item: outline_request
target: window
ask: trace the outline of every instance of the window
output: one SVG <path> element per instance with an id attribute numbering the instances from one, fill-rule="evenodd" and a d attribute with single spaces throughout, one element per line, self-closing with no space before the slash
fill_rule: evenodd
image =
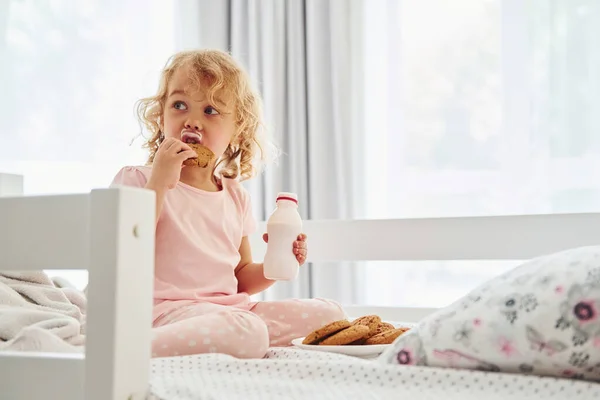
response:
<path id="1" fill-rule="evenodd" d="M 144 162 L 145 154 L 140 147 L 140 138 L 131 143 L 141 131 L 133 115 L 135 99 L 155 91 L 159 69 L 174 50 L 173 4 L 156 0 L 141 4 L 112 1 L 5 1 L 0 4 L 0 13 L 5 19 L 5 30 L 0 32 L 0 86 L 2 90 L 0 109 L 0 171 L 25 175 L 25 194 L 45 194 L 86 192 L 94 188 L 108 186 L 116 173 L 123 165 Z M 87 283 L 87 271 L 59 272 L 80 287 Z"/>
<path id="2" fill-rule="evenodd" d="M 365 13 L 367 52 L 366 118 L 370 133 L 368 143 L 367 218 L 431 217 L 600 211 L 600 181 L 596 178 L 600 165 L 600 95 L 600 49 L 597 44 L 600 33 L 600 4 L 593 0 L 564 1 L 560 0 L 459 0 L 387 1 L 371 2 Z M 514 266 L 518 261 L 456 262 L 383 263 L 369 263 L 365 272 L 364 301 L 373 304 L 408 306 L 444 306 L 482 282 Z M 393 282 L 383 291 L 381 282 Z"/>

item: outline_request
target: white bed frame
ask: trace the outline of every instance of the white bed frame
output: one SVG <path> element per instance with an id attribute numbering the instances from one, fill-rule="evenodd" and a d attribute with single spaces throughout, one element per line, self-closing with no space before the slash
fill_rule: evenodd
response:
<path id="1" fill-rule="evenodd" d="M 0 271 L 56 269 L 85 269 L 89 270 L 87 333 L 85 354 L 0 353 L 0 398 L 14 400 L 58 398 L 64 400 L 119 400 L 144 398 L 147 393 L 150 373 L 151 313 L 152 302 L 155 198 L 153 192 L 130 188 L 116 188 L 95 190 L 88 194 L 40 196 L 23 196 L 23 180 L 21 176 L 0 174 Z M 390 220 L 326 221 L 305 221 L 305 231 L 311 238 L 310 261 L 433 260 L 525 259 L 569 248 L 600 244 L 600 214 L 563 214 L 489 217 Z M 387 318 L 399 320 L 416 320 L 432 309 L 367 308 L 369 312 L 376 311 Z M 252 239 L 253 250 L 260 258 L 266 246 L 258 234 Z M 353 310 L 359 315 L 365 311 Z"/>

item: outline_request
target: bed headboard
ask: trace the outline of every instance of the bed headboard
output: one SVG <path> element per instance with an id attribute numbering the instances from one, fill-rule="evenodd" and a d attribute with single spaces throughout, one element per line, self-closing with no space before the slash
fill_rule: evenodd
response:
<path id="1" fill-rule="evenodd" d="M 600 244 L 600 213 L 566 214 L 441 218 L 361 220 L 304 220 L 304 232 L 308 235 L 309 247 L 308 262 L 367 261 L 468 260 L 522 260 L 575 247 Z M 358 305 L 345 305 L 348 314 L 352 317 L 370 314 L 376 314 L 393 321 L 416 322 L 437 310 L 433 308 L 411 307 L 392 307 L 362 304 Z M 261 222 L 256 233 L 250 238 L 255 259 L 261 259 L 267 247 L 261 236 L 266 230 L 265 222 Z"/>

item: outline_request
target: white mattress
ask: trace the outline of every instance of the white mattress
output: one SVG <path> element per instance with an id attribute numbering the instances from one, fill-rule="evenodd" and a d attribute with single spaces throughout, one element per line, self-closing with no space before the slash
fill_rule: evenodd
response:
<path id="1" fill-rule="evenodd" d="M 239 360 L 229 356 L 218 354 L 154 359 L 152 368 L 151 391 L 157 397 L 164 400 L 219 399 L 269 400 L 294 399 L 310 400 L 389 399 L 430 400 L 436 399 L 451 400 L 503 400 L 516 399 L 575 400 L 600 399 L 600 384 L 570 380 L 508 374 L 488 373 L 476 371 L 385 365 L 348 356 L 286 348 L 270 350 L 265 360 Z"/>

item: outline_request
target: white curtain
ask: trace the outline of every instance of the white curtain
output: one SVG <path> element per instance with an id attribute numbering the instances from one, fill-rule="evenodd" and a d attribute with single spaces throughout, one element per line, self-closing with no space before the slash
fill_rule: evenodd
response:
<path id="1" fill-rule="evenodd" d="M 600 212 L 600 45 L 600 2 L 593 0 L 419 0 L 372 0 L 365 12 L 365 36 L 368 43 L 367 52 L 365 111 L 370 139 L 367 143 L 367 218 L 388 218 L 583 212 Z M 365 295 L 365 302 L 382 305 L 421 306 L 444 306 L 480 283 L 516 264 L 512 262 L 477 262 L 369 263 L 363 286 L 356 288 Z"/>
<path id="2" fill-rule="evenodd" d="M 141 148 L 140 129 L 134 116 L 134 101 L 156 91 L 159 70 L 175 48 L 174 9 L 171 3 L 158 0 L 145 1 L 142 5 L 136 1 L 94 0 L 85 1 L 14 0 L 0 2 L 0 171 L 25 175 L 24 189 L 27 194 L 41 194 L 85 192 L 97 187 L 107 187 L 120 166 L 145 162 L 145 153 Z M 57 271 L 81 288 L 86 285 L 88 273 Z"/>
<path id="3" fill-rule="evenodd" d="M 364 134 L 362 109 L 363 71 L 363 39 L 360 20 L 364 1 L 333 0 L 329 1 L 309 0 L 301 1 L 253 0 L 213 1 L 203 0 L 181 3 L 181 12 L 188 27 L 183 29 L 186 47 L 218 48 L 229 51 L 247 68 L 263 96 L 267 126 L 272 140 L 282 151 L 281 158 L 258 179 L 247 183 L 253 197 L 256 218 L 265 220 L 273 208 L 276 194 L 280 191 L 293 191 L 299 194 L 301 216 L 306 219 L 355 218 L 363 212 L 363 195 L 361 189 L 363 180 L 362 151 Z M 277 283 L 264 294 L 265 299 L 292 297 L 330 297 L 345 303 L 359 302 L 359 293 L 357 289 L 361 269 L 351 264 L 314 264 L 304 267 L 297 282 Z M 196 22 L 188 16 L 196 14 Z"/>

